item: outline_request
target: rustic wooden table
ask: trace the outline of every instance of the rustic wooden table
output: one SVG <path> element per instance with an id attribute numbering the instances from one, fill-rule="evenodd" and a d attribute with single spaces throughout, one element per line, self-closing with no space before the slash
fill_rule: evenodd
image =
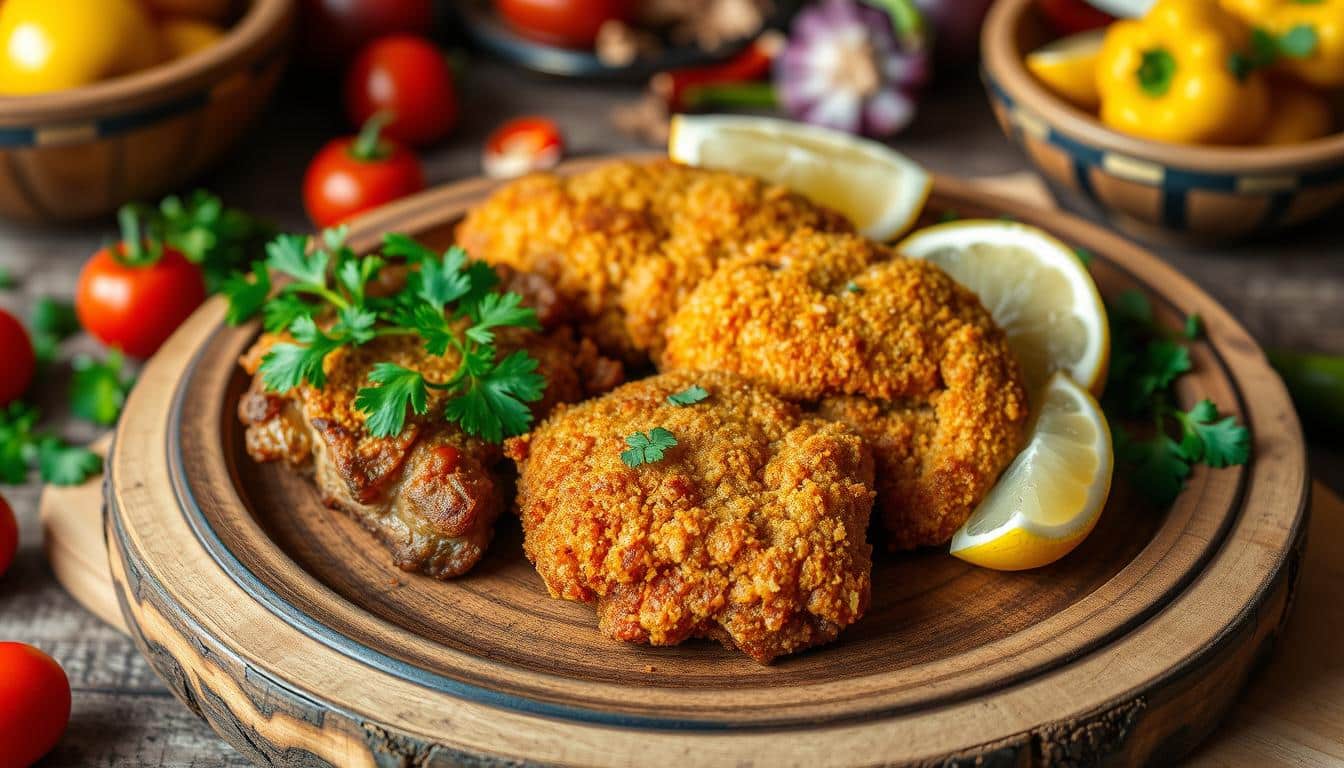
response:
<path id="1" fill-rule="evenodd" d="M 78 606 L 59 588 L 43 559 L 37 515 L 38 483 L 0 488 L 18 514 L 21 530 L 20 550 L 14 565 L 0 584 L 0 639 L 32 643 L 57 657 L 69 675 L 75 696 L 68 733 L 43 766 L 244 766 L 248 763 L 169 695 L 128 639 Z M 1228 306 L 1264 344 L 1344 354 L 1344 228 L 1337 213 L 1311 228 L 1281 238 L 1218 251 L 1162 248 L 1160 252 Z M 635 97 L 630 88 L 564 83 L 523 75 L 494 64 L 475 61 L 462 85 L 463 122 L 453 139 L 425 156 L 431 183 L 441 183 L 479 174 L 479 149 L 490 128 L 509 116 L 528 113 L 548 114 L 559 122 L 575 155 L 639 148 L 639 143 L 614 131 L 606 116 L 613 105 Z M 305 228 L 298 192 L 303 168 L 324 139 L 346 130 L 337 108 L 307 95 L 311 89 L 290 85 L 249 139 L 202 185 L 219 193 L 229 203 L 269 216 L 284 228 Z M 1024 170 L 1025 160 L 999 135 L 975 78 L 965 75 L 938 83 L 913 129 L 896 142 L 897 147 L 936 171 L 962 176 L 985 176 Z M 0 225 L 0 265 L 20 280 L 14 291 L 0 292 L 0 305 L 25 317 L 32 302 L 43 296 L 71 296 L 82 260 L 114 233 L 111 220 L 84 226 L 41 231 Z M 63 363 L 50 372 L 37 397 L 52 426 L 76 441 L 92 439 L 94 430 L 64 418 L 64 381 L 69 366 Z M 1337 491 L 1344 491 L 1344 452 L 1321 443 L 1312 444 L 1315 476 Z M 97 349 L 88 338 L 75 338 L 63 345 L 62 358 Z"/>

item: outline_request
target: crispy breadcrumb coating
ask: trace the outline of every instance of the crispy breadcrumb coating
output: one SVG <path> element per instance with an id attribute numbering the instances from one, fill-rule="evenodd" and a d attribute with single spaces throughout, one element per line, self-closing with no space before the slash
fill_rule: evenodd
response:
<path id="1" fill-rule="evenodd" d="M 779 240 L 800 226 L 830 231 L 850 231 L 851 226 L 841 215 L 812 203 L 783 186 L 732 173 L 694 168 L 663 160 L 650 162 L 616 162 L 570 177 L 539 173 L 506 185 L 469 213 L 457 231 L 458 242 L 475 258 L 538 274 L 550 280 L 580 313 L 581 330 L 605 352 L 639 363 L 661 347 L 663 324 L 694 286 L 711 275 L 718 263 L 739 253 L 744 245 L 756 239 Z"/>
<path id="2" fill-rule="evenodd" d="M 519 464 L 518 501 L 527 552 L 553 597 L 596 603 L 600 631 L 616 640 L 670 646 L 694 637 L 713 637 L 762 663 L 831 640 L 861 616 L 869 604 L 871 553 L 865 533 L 872 501 L 873 463 L 865 442 L 844 425 L 815 417 L 730 373 L 673 372 L 630 383 L 598 399 L 563 407 L 529 435 L 509 441 L 505 450 Z M 630 468 L 621 459 L 627 436 L 661 426 L 674 434 L 678 443 L 659 461 Z M 707 389 L 710 397 L 689 407 L 669 404 L 666 397 L 693 385 Z"/>
<path id="3" fill-rule="evenodd" d="M 726 370 L 746 376 L 790 400 L 819 403 L 819 414 L 853 425 L 873 446 L 878 478 L 878 508 L 891 547 L 899 549 L 947 543 L 1021 447 L 1029 409 L 1020 368 L 1002 333 L 977 298 L 931 263 L 900 258 L 889 249 L 856 236 L 800 231 L 786 241 L 754 242 L 743 257 L 725 265 L 693 292 L 667 325 L 661 364 L 669 368 Z"/>

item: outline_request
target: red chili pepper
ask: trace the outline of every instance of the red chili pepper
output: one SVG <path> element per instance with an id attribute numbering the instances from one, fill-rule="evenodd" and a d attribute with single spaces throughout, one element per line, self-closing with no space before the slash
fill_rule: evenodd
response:
<path id="1" fill-rule="evenodd" d="M 650 90 L 667 103 L 670 111 L 681 111 L 691 106 L 691 91 L 701 87 L 749 82 L 765 77 L 770 71 L 773 60 L 785 44 L 785 35 L 775 30 L 768 30 L 759 36 L 741 52 L 724 62 L 713 65 L 672 70 L 657 74 L 650 81 Z"/>

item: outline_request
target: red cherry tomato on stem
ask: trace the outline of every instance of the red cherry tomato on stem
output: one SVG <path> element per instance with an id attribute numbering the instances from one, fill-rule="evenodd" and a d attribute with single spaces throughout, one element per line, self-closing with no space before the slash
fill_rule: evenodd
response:
<path id="1" fill-rule="evenodd" d="M 495 0 L 495 8 L 507 23 L 521 35 L 543 42 L 564 47 L 587 48 L 592 46 L 603 23 L 610 20 L 630 21 L 636 4 L 630 0 Z"/>
<path id="2" fill-rule="evenodd" d="M 31 765 L 55 746 L 68 724 L 71 708 L 71 693 L 67 676 L 56 660 L 34 647 L 18 642 L 0 642 L 0 766 L 19 768 Z"/>
<path id="3" fill-rule="evenodd" d="M 380 114 L 371 118 L 358 136 L 333 140 L 323 147 L 309 165 L 304 181 L 303 194 L 309 218 L 320 228 L 330 227 L 359 213 L 422 190 L 425 186 L 424 175 L 418 159 L 398 142 L 381 137 L 380 132 L 385 116 Z"/>
<path id="4" fill-rule="evenodd" d="M 348 60 L 351 55 L 367 42 L 382 36 L 400 34 L 428 34 L 434 24 L 433 0 L 303 0 L 301 4 L 303 48 L 308 61 L 319 66 L 331 66 Z"/>
<path id="5" fill-rule="evenodd" d="M 558 164 L 563 154 L 563 138 L 556 124 L 545 117 L 527 116 L 508 121 L 493 132 L 487 140 L 482 160 L 484 173 L 491 178 L 513 178 L 530 172 L 551 168 Z"/>
<path id="6" fill-rule="evenodd" d="M 22 396 L 31 382 L 35 371 L 35 352 L 28 334 L 20 321 L 7 311 L 0 309 L 0 360 L 4 360 L 4 373 L 0 375 L 0 406 L 6 405 Z"/>
<path id="7" fill-rule="evenodd" d="M 413 146 L 430 144 L 446 136 L 456 124 L 458 110 L 453 77 L 446 58 L 435 46 L 423 39 L 411 36 L 394 36 L 375 40 L 363 49 L 350 67 L 345 80 L 345 102 L 348 116 L 354 125 L 362 126 L 377 113 L 384 112 L 392 115 L 381 132 L 386 136 Z"/>
<path id="8" fill-rule="evenodd" d="M 1039 0 L 1039 7 L 1060 34 L 1069 35 L 1104 27 L 1114 21 L 1114 17 L 1094 7 L 1083 0 Z"/>
<path id="9" fill-rule="evenodd" d="M 0 496 L 0 576 L 3 576 L 11 564 L 17 549 L 18 535 L 17 521 L 11 507 L 4 498 Z"/>
<path id="10" fill-rule="evenodd" d="M 76 289 L 75 306 L 79 321 L 86 330 L 109 347 L 114 347 L 133 357 L 148 358 L 205 299 L 206 289 L 201 270 L 176 249 L 143 237 L 136 209 L 128 206 L 120 212 L 123 234 L 122 242 L 99 251 L 82 268 Z"/>

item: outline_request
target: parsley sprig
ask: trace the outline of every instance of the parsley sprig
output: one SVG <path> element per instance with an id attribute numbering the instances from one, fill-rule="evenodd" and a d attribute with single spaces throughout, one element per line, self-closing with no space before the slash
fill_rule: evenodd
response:
<path id="1" fill-rule="evenodd" d="M 42 480 L 55 485 L 73 485 L 81 483 L 102 471 L 102 458 L 85 448 L 69 445 L 55 435 L 38 429 L 41 413 L 34 407 L 18 401 L 0 410 L 0 483 L 19 484 L 26 482 L 30 468 L 36 468 Z"/>
<path id="2" fill-rule="evenodd" d="M 632 468 L 645 464 L 658 462 L 664 458 L 666 450 L 676 446 L 678 442 L 673 433 L 662 426 L 652 428 L 648 433 L 636 432 L 624 438 L 629 449 L 620 454 L 623 463 Z"/>
<path id="3" fill-rule="evenodd" d="M 223 287 L 230 300 L 229 321 L 238 323 L 261 312 L 265 329 L 274 332 L 286 331 L 293 340 L 276 343 L 263 358 L 260 369 L 265 386 L 280 393 L 304 384 L 318 389 L 326 384 L 324 361 L 335 350 L 392 335 L 414 335 L 422 339 L 427 353 L 437 356 L 454 355 L 459 362 L 456 372 L 445 381 L 431 381 L 418 371 L 389 362 L 376 363 L 369 375 L 370 385 L 356 392 L 355 407 L 366 414 L 369 433 L 383 438 L 401 433 L 409 411 L 421 416 L 428 412 L 430 390 L 446 393 L 443 417 L 468 433 L 494 443 L 527 430 L 533 417 L 527 404 L 541 399 L 546 383 L 534 358 L 521 349 L 500 357 L 494 341 L 499 328 L 541 329 L 534 309 L 523 306 L 520 294 L 497 292 L 498 277 L 488 265 L 474 261 L 458 246 L 439 254 L 401 233 L 385 235 L 381 256 L 357 256 L 345 243 L 345 231 L 339 229 L 324 232 L 316 244 L 299 235 L 281 235 L 268 245 L 266 262 L 253 265 L 250 276 L 234 274 Z M 392 296 L 377 296 L 369 289 L 387 263 L 384 258 L 403 260 L 410 268 L 404 287 Z M 290 279 L 275 292 L 269 273 L 281 274 Z"/>
<path id="4" fill-rule="evenodd" d="M 1214 468 L 1246 463 L 1250 450 L 1250 433 L 1230 416 L 1222 416 L 1211 400 L 1202 400 L 1187 412 L 1177 408 L 1172 387 L 1179 377 L 1193 369 L 1188 349 L 1177 336 L 1158 325 L 1145 294 L 1127 290 L 1107 305 L 1112 337 L 1112 359 L 1103 406 L 1113 422 L 1117 456 L 1133 465 L 1136 488 L 1156 504 L 1169 505 L 1182 490 L 1194 464 L 1202 462 Z M 1151 422 L 1148 437 L 1137 437 L 1116 423 L 1121 419 Z M 1189 317 L 1179 336 L 1191 341 L 1202 333 L 1202 321 L 1196 316 Z"/>

